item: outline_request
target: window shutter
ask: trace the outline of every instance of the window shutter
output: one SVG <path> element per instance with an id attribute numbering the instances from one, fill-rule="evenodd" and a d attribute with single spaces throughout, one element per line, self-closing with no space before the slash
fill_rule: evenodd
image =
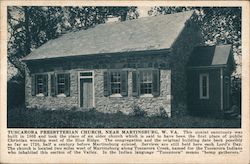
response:
<path id="1" fill-rule="evenodd" d="M 51 96 L 55 96 L 55 83 L 56 85 L 55 80 L 55 74 L 51 74 Z"/>
<path id="2" fill-rule="evenodd" d="M 70 74 L 68 73 L 69 74 L 65 74 L 65 94 L 66 96 L 70 96 Z"/>
<path id="3" fill-rule="evenodd" d="M 36 95 L 36 76 L 35 75 L 31 75 L 31 95 L 34 96 Z"/>
<path id="4" fill-rule="evenodd" d="M 139 94 L 139 87 L 138 83 L 139 85 L 139 80 L 137 71 L 133 71 L 132 74 L 132 95 L 134 96 L 138 96 Z"/>
<path id="5" fill-rule="evenodd" d="M 111 89 L 110 84 L 110 73 L 106 71 L 107 72 L 104 72 L 103 89 L 104 87 L 104 96 L 109 96 L 110 94 L 110 87 Z"/>
<path id="6" fill-rule="evenodd" d="M 126 71 L 122 71 L 121 74 L 121 95 L 123 96 L 127 96 L 128 84 L 128 72 Z"/>
<path id="7" fill-rule="evenodd" d="M 45 96 L 48 96 L 48 75 L 46 74 L 47 75 L 43 75 L 43 92 Z"/>
<path id="8" fill-rule="evenodd" d="M 160 71 L 158 70 L 154 70 L 152 71 L 153 77 L 153 88 L 152 92 L 153 96 L 159 96 L 160 94 Z"/>

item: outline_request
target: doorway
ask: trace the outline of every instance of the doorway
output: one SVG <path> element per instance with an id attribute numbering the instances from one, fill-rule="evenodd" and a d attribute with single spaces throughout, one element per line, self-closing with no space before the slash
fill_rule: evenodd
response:
<path id="1" fill-rule="evenodd" d="M 79 105 L 79 106 L 85 109 L 89 109 L 94 107 L 94 75 L 93 76 L 94 72 L 92 71 L 83 71 L 79 72 Z"/>

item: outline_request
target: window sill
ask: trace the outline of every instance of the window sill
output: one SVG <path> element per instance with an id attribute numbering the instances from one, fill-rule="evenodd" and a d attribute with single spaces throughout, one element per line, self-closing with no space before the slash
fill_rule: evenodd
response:
<path id="1" fill-rule="evenodd" d="M 55 97 L 66 97 L 66 95 L 64 94 L 59 94 Z"/>
<path id="2" fill-rule="evenodd" d="M 151 97 L 149 98 L 155 97 L 151 94 L 144 94 L 139 96 L 143 98 L 146 97 Z"/>
<path id="3" fill-rule="evenodd" d="M 38 93 L 40 94 L 36 94 L 36 97 L 44 97 L 46 96 L 42 93 Z"/>
<path id="4" fill-rule="evenodd" d="M 120 94 L 113 94 L 109 96 L 112 98 L 118 98 L 123 96 Z"/>

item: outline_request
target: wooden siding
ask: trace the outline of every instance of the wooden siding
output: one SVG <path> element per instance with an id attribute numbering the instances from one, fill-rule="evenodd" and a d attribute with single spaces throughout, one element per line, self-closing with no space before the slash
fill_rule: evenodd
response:
<path id="1" fill-rule="evenodd" d="M 221 87 L 220 81 L 221 83 L 220 75 L 220 71 L 219 67 L 214 69 L 200 70 L 189 70 L 188 73 L 188 83 L 187 87 L 188 93 L 188 107 L 189 111 L 195 114 L 205 115 L 210 114 L 216 114 L 221 112 Z M 208 74 L 209 76 L 209 99 L 200 99 L 199 82 L 199 75 L 202 74 Z"/>

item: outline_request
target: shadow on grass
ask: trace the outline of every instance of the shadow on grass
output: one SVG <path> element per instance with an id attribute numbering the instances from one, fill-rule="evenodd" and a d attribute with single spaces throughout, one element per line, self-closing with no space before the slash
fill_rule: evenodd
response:
<path id="1" fill-rule="evenodd" d="M 171 118 L 159 117 L 153 117 L 126 115 L 120 112 L 114 114 L 102 113 L 95 110 L 84 111 L 74 110 L 53 110 L 31 109 L 27 110 L 24 106 L 8 109 L 8 128 L 241 128 L 241 123 L 240 119 L 221 119 L 190 116 L 176 116 Z"/>

